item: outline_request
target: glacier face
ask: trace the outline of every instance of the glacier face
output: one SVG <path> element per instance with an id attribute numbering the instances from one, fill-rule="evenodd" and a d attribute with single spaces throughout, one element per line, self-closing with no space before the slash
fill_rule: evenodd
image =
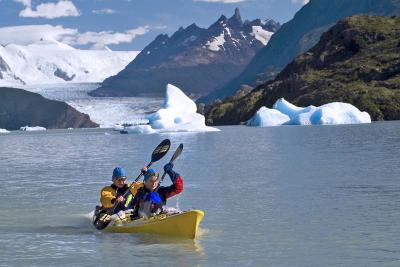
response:
<path id="1" fill-rule="evenodd" d="M 263 127 L 267 126 L 288 125 L 325 125 L 350 124 L 371 123 L 371 116 L 366 112 L 362 112 L 354 106 L 348 103 L 336 102 L 326 104 L 318 107 L 314 106 L 302 107 L 298 107 L 285 100 L 284 98 L 279 98 L 273 106 L 273 109 L 269 109 L 265 107 L 261 107 L 251 119 L 247 123 L 248 126 L 259 126 Z"/>
<path id="2" fill-rule="evenodd" d="M 163 98 L 120 97 L 92 97 L 87 94 L 100 86 L 96 83 L 64 83 L 62 84 L 50 84 L 35 86 L 25 86 L 24 89 L 33 92 L 38 93 L 46 98 L 65 102 L 81 112 L 89 115 L 91 120 L 99 124 L 101 128 L 114 128 L 116 124 L 121 126 L 119 130 L 123 130 L 123 124 L 135 124 L 149 122 L 145 119 L 145 115 L 156 111 L 162 107 L 164 100 Z"/>
<path id="3" fill-rule="evenodd" d="M 41 41 L 39 42 L 25 45 L 9 44 L 0 46 L 0 86 L 16 86 L 65 83 L 72 82 L 76 83 L 85 82 L 101 82 L 106 78 L 116 74 L 135 58 L 140 51 L 121 51 L 99 50 L 86 50 L 76 49 L 66 44 L 56 41 Z"/>

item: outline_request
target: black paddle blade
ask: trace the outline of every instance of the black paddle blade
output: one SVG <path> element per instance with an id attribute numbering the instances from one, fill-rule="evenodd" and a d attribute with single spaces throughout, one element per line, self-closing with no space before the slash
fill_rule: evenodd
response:
<path id="1" fill-rule="evenodd" d="M 169 139 L 165 139 L 156 147 L 152 154 L 151 158 L 151 162 L 153 162 L 153 163 L 159 160 L 166 155 L 170 148 L 171 144 L 170 140 Z"/>
<path id="2" fill-rule="evenodd" d="M 182 153 L 183 149 L 183 144 L 181 143 L 175 151 L 170 161 L 169 162 L 171 163 L 175 161 L 178 156 Z M 166 172 L 164 172 L 160 180 L 159 187 L 161 183 L 164 179 L 166 174 Z"/>
<path id="3" fill-rule="evenodd" d="M 183 148 L 183 144 L 181 143 L 176 150 L 173 155 L 170 161 L 171 162 L 175 161 L 178 156 L 182 153 Z"/>
<path id="4" fill-rule="evenodd" d="M 93 224 L 97 230 L 102 230 L 108 226 L 111 221 L 112 212 L 110 209 L 106 209 L 108 210 L 99 211 L 99 213 L 94 215 L 96 216 L 94 222 L 93 220 Z"/>

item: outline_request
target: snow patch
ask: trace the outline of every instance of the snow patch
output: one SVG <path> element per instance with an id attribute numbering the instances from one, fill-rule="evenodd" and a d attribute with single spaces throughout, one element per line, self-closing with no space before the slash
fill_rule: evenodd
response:
<path id="1" fill-rule="evenodd" d="M 208 41 L 207 40 L 206 46 L 207 46 L 209 50 L 214 51 L 219 51 L 222 47 L 223 49 L 223 44 L 225 43 L 224 32 L 222 32 L 219 36 L 211 38 L 213 39 Z"/>
<path id="2" fill-rule="evenodd" d="M 131 133 L 147 133 L 180 132 L 195 132 L 216 131 L 220 131 L 215 128 L 206 126 L 205 121 L 205 117 L 197 112 L 197 107 L 194 101 L 185 95 L 178 87 L 168 84 L 166 90 L 166 96 L 163 108 L 154 113 L 147 116 L 149 123 L 148 125 L 137 125 L 124 128 L 124 132 Z"/>
<path id="3" fill-rule="evenodd" d="M 251 35 L 255 37 L 255 39 L 259 40 L 264 46 L 268 43 L 271 37 L 271 36 L 275 33 L 264 30 L 261 26 L 252 26 L 252 31 Z"/>
<path id="4" fill-rule="evenodd" d="M 325 125 L 350 124 L 371 123 L 371 116 L 366 112 L 362 112 L 354 106 L 348 103 L 336 102 L 326 104 L 318 107 L 314 106 L 302 107 L 298 107 L 285 100 L 286 99 L 282 98 L 277 100 L 272 109 L 269 109 L 265 107 L 260 108 L 257 112 L 247 123 L 248 126 L 262 126 L 291 125 Z"/>

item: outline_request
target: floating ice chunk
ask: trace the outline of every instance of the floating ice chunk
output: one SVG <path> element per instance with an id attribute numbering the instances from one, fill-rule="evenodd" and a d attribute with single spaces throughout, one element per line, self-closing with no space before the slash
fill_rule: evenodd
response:
<path id="1" fill-rule="evenodd" d="M 149 134 L 156 133 L 156 131 L 149 125 L 136 125 L 132 126 L 129 126 L 124 128 L 123 131 L 127 133 L 142 134 Z"/>
<path id="2" fill-rule="evenodd" d="M 362 112 L 357 108 L 351 104 L 338 102 L 335 102 L 327 104 L 321 106 L 311 115 L 310 120 L 312 124 L 329 124 L 327 125 L 336 124 L 352 124 L 367 123 L 371 123 L 371 119 L 370 115 L 366 112 Z"/>
<path id="3" fill-rule="evenodd" d="M 247 122 L 247 126 L 262 126 L 260 127 L 273 126 L 281 125 L 291 120 L 290 119 L 289 116 L 286 115 L 277 110 L 264 107 L 261 107 L 251 119 Z"/>
<path id="4" fill-rule="evenodd" d="M 305 108 L 303 107 L 298 107 L 285 100 L 284 98 L 281 98 L 277 100 L 273 106 L 274 109 L 278 110 L 284 114 L 288 115 L 291 119 L 298 115 L 298 114 L 303 113 L 310 112 L 313 108 L 314 110 L 315 106 L 310 106 Z"/>
<path id="5" fill-rule="evenodd" d="M 116 123 L 113 128 L 115 131 L 119 131 L 124 130 L 124 126 L 122 124 L 118 123 Z"/>
<path id="6" fill-rule="evenodd" d="M 24 126 L 19 128 L 21 129 L 19 130 L 24 131 L 45 131 L 46 129 L 46 128 L 38 126 L 31 127 L 29 126 Z"/>
<path id="7" fill-rule="evenodd" d="M 314 106 L 302 107 L 298 107 L 285 100 L 286 99 L 282 98 L 277 100 L 273 106 L 273 110 L 262 107 L 247 124 L 249 126 L 268 126 L 284 124 L 287 125 L 323 125 L 348 124 L 371 123 L 371 116 L 366 112 L 362 112 L 354 106 L 348 103 L 336 102 L 326 104 L 319 107 Z M 281 115 L 286 115 L 289 119 L 285 121 Z M 282 122 L 279 124 L 279 118 L 282 118 Z M 278 113 L 272 111 L 276 110 Z"/>
<path id="8" fill-rule="evenodd" d="M 148 125 L 138 125 L 130 127 L 125 127 L 123 131 L 130 133 L 149 133 L 172 132 L 194 132 L 215 131 L 219 131 L 218 129 L 206 126 L 204 116 L 196 112 L 197 108 L 195 102 L 185 95 L 180 89 L 168 83 L 166 90 L 166 96 L 163 108 L 154 113 L 147 116 L 149 123 Z"/>
<path id="9" fill-rule="evenodd" d="M 11 132 L 5 129 L 1 129 L 0 127 L 0 134 L 3 133 L 9 133 Z"/>

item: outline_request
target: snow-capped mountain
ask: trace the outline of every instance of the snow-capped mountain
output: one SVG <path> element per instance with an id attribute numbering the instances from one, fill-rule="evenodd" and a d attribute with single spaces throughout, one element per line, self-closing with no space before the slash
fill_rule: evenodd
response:
<path id="1" fill-rule="evenodd" d="M 230 18 L 222 16 L 207 29 L 201 28 L 194 23 L 186 28 L 181 28 L 170 37 L 165 34 L 160 35 L 151 43 L 122 71 L 117 75 L 106 79 L 100 88 L 90 94 L 98 96 L 125 96 L 148 95 L 163 95 L 166 84 L 171 83 L 175 84 L 179 87 L 185 88 L 185 92 L 194 94 L 198 96 L 206 94 L 235 76 L 242 70 L 255 54 L 259 50 L 267 44 L 273 33 L 279 29 L 280 24 L 272 20 L 256 20 L 243 22 L 237 8 L 234 15 Z"/>
<path id="2" fill-rule="evenodd" d="M 84 50 L 76 49 L 66 44 L 53 40 L 48 41 L 43 39 L 38 42 L 26 45 L 9 44 L 5 45 L 0 45 L 0 85 L 5 86 L 16 86 L 75 82 L 101 82 L 106 78 L 117 73 L 136 57 L 139 51 L 122 51 L 100 50 Z"/>

